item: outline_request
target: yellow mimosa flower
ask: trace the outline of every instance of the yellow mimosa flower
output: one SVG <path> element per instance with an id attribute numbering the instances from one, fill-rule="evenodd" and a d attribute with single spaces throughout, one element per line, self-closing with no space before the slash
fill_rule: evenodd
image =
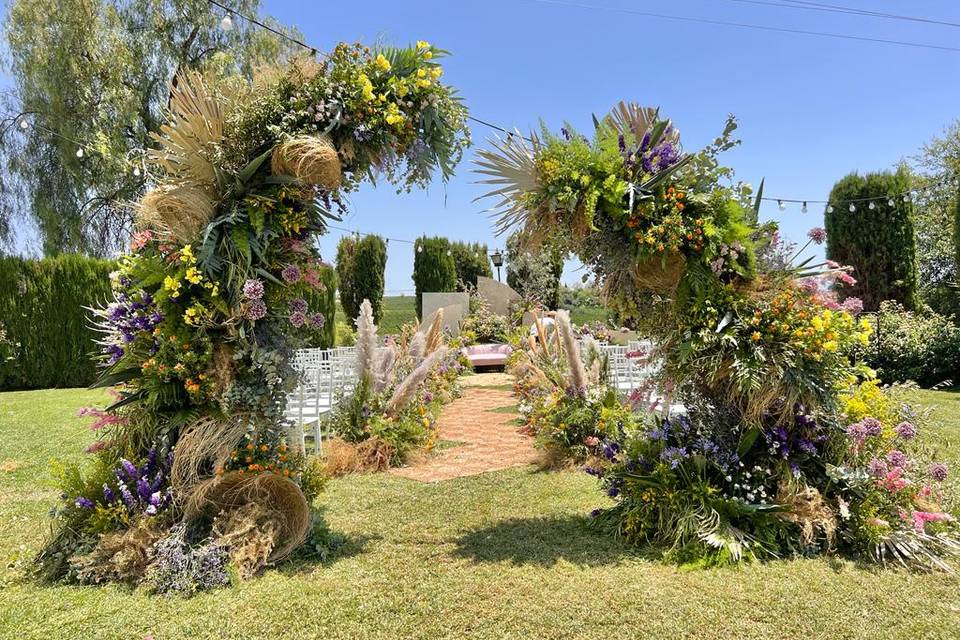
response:
<path id="1" fill-rule="evenodd" d="M 391 68 L 391 64 L 382 54 L 378 54 L 375 61 L 376 66 L 383 71 L 389 71 Z"/>

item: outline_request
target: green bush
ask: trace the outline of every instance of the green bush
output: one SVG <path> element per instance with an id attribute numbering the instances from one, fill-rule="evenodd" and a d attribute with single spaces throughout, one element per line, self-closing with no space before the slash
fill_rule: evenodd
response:
<path id="1" fill-rule="evenodd" d="M 881 304 L 880 311 L 875 317 L 876 329 L 864 356 L 865 362 L 877 371 L 884 384 L 912 380 L 923 386 L 931 386 L 949 380 L 960 383 L 960 329 L 949 318 L 935 313 L 928 309 L 917 313 L 910 312 L 897 302 L 889 301 Z"/>
<path id="2" fill-rule="evenodd" d="M 345 235 L 339 242 L 337 252 L 337 272 L 341 304 L 348 318 L 357 318 L 363 300 L 368 298 L 373 309 L 375 323 L 382 319 L 382 300 L 384 292 L 384 276 L 387 256 L 385 240 L 375 235 L 367 235 L 361 238 Z"/>
<path id="3" fill-rule="evenodd" d="M 88 307 L 101 305 L 111 298 L 109 274 L 115 267 L 115 262 L 76 255 L 65 255 L 36 261 L 12 257 L 0 258 L 0 317 L 8 346 L 0 349 L 8 352 L 0 361 L 0 390 L 87 386 L 94 381 L 97 366 L 92 356 L 97 350 L 97 333 L 90 327 Z"/>
<path id="4" fill-rule="evenodd" d="M 413 278 L 416 294 L 416 313 L 418 317 L 422 317 L 422 296 L 424 292 L 451 292 L 456 290 L 457 280 L 457 272 L 450 244 L 446 238 L 438 237 L 428 238 L 424 236 L 417 239 L 415 243 L 415 254 Z"/>
<path id="5" fill-rule="evenodd" d="M 560 280 L 562 275 L 564 260 L 564 253 L 556 247 L 544 246 L 535 253 L 522 246 L 518 234 L 512 234 L 507 241 L 507 284 L 525 299 L 534 301 L 548 309 L 557 309 L 560 304 Z"/>
<path id="6" fill-rule="evenodd" d="M 868 173 L 864 177 L 852 172 L 835 184 L 829 195 L 829 201 L 839 203 L 826 211 L 825 218 L 827 237 L 827 257 L 840 264 L 854 266 L 857 284 L 841 286 L 841 298 L 860 297 L 867 311 L 876 311 L 884 300 L 897 300 L 910 310 L 916 308 L 918 284 L 913 204 L 902 199 L 902 194 L 911 188 L 909 173 L 901 169 L 895 173 L 887 172 Z M 850 212 L 846 201 L 883 197 L 875 203 L 875 208 L 871 210 L 866 202 L 854 203 L 855 210 Z"/>
<path id="7" fill-rule="evenodd" d="M 452 252 L 457 274 L 458 287 L 465 290 L 476 286 L 479 276 L 491 278 L 493 274 L 488 254 L 489 254 L 486 244 L 476 243 L 452 242 L 450 248 Z"/>
<path id="8" fill-rule="evenodd" d="M 362 300 L 356 300 L 354 295 L 355 287 L 355 256 L 359 240 L 353 236 L 343 236 L 337 245 L 336 266 L 340 302 L 345 314 L 349 318 L 356 318 L 359 312 L 359 307 Z"/>
<path id="9" fill-rule="evenodd" d="M 319 269 L 321 280 L 326 287 L 322 290 L 314 290 L 306 296 L 310 309 L 323 313 L 325 320 L 323 327 L 313 329 L 309 339 L 309 346 L 317 348 L 329 348 L 335 346 L 336 340 L 336 308 L 337 274 L 333 267 L 326 266 Z"/>

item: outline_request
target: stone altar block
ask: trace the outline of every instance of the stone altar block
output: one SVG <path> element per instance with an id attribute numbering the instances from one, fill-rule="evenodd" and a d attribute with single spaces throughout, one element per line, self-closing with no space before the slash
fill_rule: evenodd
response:
<path id="1" fill-rule="evenodd" d="M 480 276 L 477 281 L 477 291 L 480 296 L 488 302 L 492 311 L 502 316 L 509 317 L 510 304 L 515 301 L 520 300 L 521 296 L 517 292 L 507 285 L 491 278 Z"/>
<path id="2" fill-rule="evenodd" d="M 460 292 L 429 293 L 425 292 L 422 296 L 422 322 L 429 322 L 436 310 L 440 308 L 444 309 L 443 328 L 449 331 L 451 335 L 455 336 L 459 335 L 460 323 L 469 312 L 469 294 Z"/>

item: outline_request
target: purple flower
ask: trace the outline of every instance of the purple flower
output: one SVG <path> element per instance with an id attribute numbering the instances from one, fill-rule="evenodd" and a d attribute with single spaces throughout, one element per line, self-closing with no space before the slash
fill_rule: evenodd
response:
<path id="1" fill-rule="evenodd" d="M 881 477 L 887 474 L 888 468 L 886 462 L 880 459 L 874 458 L 870 460 L 867 466 L 867 473 L 873 477 Z"/>
<path id="2" fill-rule="evenodd" d="M 930 464 L 928 468 L 928 473 L 932 479 L 938 482 L 944 481 L 948 475 L 948 469 L 946 465 L 942 463 L 935 463 Z"/>
<path id="3" fill-rule="evenodd" d="M 687 450 L 683 447 L 678 448 L 678 447 L 672 446 L 665 448 L 661 454 L 661 459 L 670 463 L 671 468 L 676 469 L 679 465 L 681 460 L 687 457 Z"/>
<path id="4" fill-rule="evenodd" d="M 295 298 L 290 301 L 288 306 L 290 313 L 297 313 L 306 314 L 308 310 L 308 303 L 302 298 Z"/>
<path id="5" fill-rule="evenodd" d="M 245 317 L 247 320 L 256 321 L 265 317 L 267 313 L 267 308 L 265 303 L 260 299 L 255 299 L 248 306 L 245 313 Z"/>
<path id="6" fill-rule="evenodd" d="M 810 240 L 815 243 L 819 245 L 826 241 L 827 237 L 826 229 L 819 227 L 814 227 L 808 231 L 807 235 Z"/>
<path id="7" fill-rule="evenodd" d="M 109 504 L 115 501 L 116 497 L 112 489 L 105 483 L 102 486 L 104 498 Z"/>
<path id="8" fill-rule="evenodd" d="M 130 461 L 125 459 L 121 459 L 121 465 L 125 473 L 129 479 L 134 480 L 136 479 L 138 474 L 136 468 Z"/>
<path id="9" fill-rule="evenodd" d="M 901 438 L 905 440 L 909 440 L 913 438 L 917 435 L 917 429 L 912 423 L 905 421 L 897 425 L 894 429 L 895 433 Z"/>
<path id="10" fill-rule="evenodd" d="M 136 483 L 137 492 L 139 496 L 143 500 L 149 500 L 152 492 L 150 484 L 143 478 L 139 478 Z"/>
<path id="11" fill-rule="evenodd" d="M 599 516 L 602 512 L 602 510 L 597 508 L 598 509 L 593 509 L 590 513 L 590 518 L 595 518 Z"/>
<path id="12" fill-rule="evenodd" d="M 842 309 L 852 315 L 858 315 L 863 312 L 864 306 L 862 299 L 855 297 L 847 297 L 842 304 Z"/>
<path id="13" fill-rule="evenodd" d="M 619 486 L 615 485 L 610 485 L 607 489 L 607 495 L 612 498 L 618 497 L 621 491 Z"/>
<path id="14" fill-rule="evenodd" d="M 258 279 L 248 279 L 243 286 L 243 296 L 250 300 L 258 300 L 262 298 L 264 294 L 264 283 Z"/>
<path id="15" fill-rule="evenodd" d="M 304 313 L 298 311 L 290 314 L 289 319 L 290 323 L 295 327 L 299 328 L 303 326 L 306 321 L 306 317 Z"/>
<path id="16" fill-rule="evenodd" d="M 292 284 L 298 282 L 301 278 L 301 269 L 295 264 L 288 264 L 281 272 L 281 278 L 288 283 Z"/>
<path id="17" fill-rule="evenodd" d="M 611 461 L 620 453 L 621 449 L 620 445 L 616 442 L 607 440 L 605 440 L 602 447 L 602 452 L 605 457 Z"/>
<path id="18" fill-rule="evenodd" d="M 81 497 L 76 498 L 75 503 L 76 506 L 81 508 L 88 509 L 93 509 L 94 505 L 93 501 L 85 497 L 81 496 Z"/>
<path id="19" fill-rule="evenodd" d="M 318 312 L 310 315 L 309 320 L 311 325 L 318 328 L 322 328 L 325 324 L 325 317 L 323 313 Z"/>
<path id="20" fill-rule="evenodd" d="M 894 449 L 889 452 L 886 456 L 886 459 L 892 466 L 904 468 L 908 465 L 908 457 L 901 451 Z"/>
<path id="21" fill-rule="evenodd" d="M 799 450 L 809 455 L 813 456 L 817 455 L 817 448 L 815 444 L 811 441 L 805 438 L 799 438 L 796 443 Z"/>
<path id="22" fill-rule="evenodd" d="M 882 432 L 882 426 L 879 420 L 871 417 L 867 417 L 860 421 L 866 436 L 879 436 Z"/>

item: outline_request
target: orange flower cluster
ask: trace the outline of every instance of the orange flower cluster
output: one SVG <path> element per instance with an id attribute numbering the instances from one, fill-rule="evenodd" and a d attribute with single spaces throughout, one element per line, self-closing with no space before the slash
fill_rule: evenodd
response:
<path id="1" fill-rule="evenodd" d="M 689 215 L 685 193 L 670 185 L 666 190 L 656 196 L 654 200 L 643 204 L 627 219 L 627 227 L 632 231 L 634 240 L 642 246 L 660 253 L 671 251 L 680 251 L 686 248 L 696 252 L 702 251 L 704 244 L 704 218 Z"/>
<path id="2" fill-rule="evenodd" d="M 218 469 L 216 474 L 220 475 L 228 471 L 237 471 L 241 473 L 254 473 L 269 472 L 288 477 L 295 474 L 294 460 L 290 454 L 288 446 L 284 443 L 270 443 L 262 441 L 259 444 L 250 439 L 250 435 L 244 437 L 245 443 L 231 452 L 229 460 L 225 468 Z"/>

